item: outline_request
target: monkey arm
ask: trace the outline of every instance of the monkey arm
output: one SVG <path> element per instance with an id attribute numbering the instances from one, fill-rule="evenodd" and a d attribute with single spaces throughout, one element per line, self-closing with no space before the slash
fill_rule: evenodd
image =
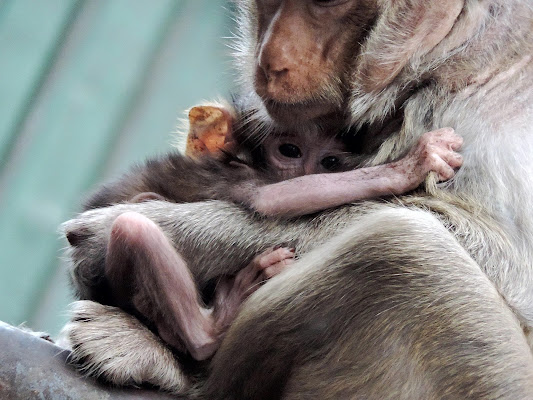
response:
<path id="1" fill-rule="evenodd" d="M 461 167 L 462 157 L 454 151 L 460 148 L 463 140 L 450 128 L 445 128 L 424 134 L 415 147 L 403 159 L 387 164 L 337 173 L 308 175 L 260 187 L 250 186 L 238 188 L 235 194 L 259 213 L 270 216 L 283 216 L 290 217 L 304 215 L 360 200 L 392 195 L 400 195 L 416 188 L 422 183 L 430 171 L 436 172 L 440 180 L 446 180 L 453 177 L 455 168 Z"/>

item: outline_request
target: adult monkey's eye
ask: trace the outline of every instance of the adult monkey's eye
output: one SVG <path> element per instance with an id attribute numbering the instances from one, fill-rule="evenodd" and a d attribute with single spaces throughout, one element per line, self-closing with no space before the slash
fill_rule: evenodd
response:
<path id="1" fill-rule="evenodd" d="M 290 158 L 301 158 L 302 156 L 301 150 L 295 145 L 287 143 L 286 143 L 279 146 L 279 152 L 284 156 Z"/>
<path id="2" fill-rule="evenodd" d="M 340 162 L 339 158 L 335 156 L 328 156 L 324 158 L 323 158 L 320 163 L 327 170 L 332 171 L 336 170 L 339 166 Z"/>

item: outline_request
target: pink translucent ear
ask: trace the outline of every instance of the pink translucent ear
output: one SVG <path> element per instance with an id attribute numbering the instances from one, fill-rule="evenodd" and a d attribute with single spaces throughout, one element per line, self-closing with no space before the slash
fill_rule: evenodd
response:
<path id="1" fill-rule="evenodd" d="M 189 112 L 189 129 L 186 146 L 185 155 L 195 158 L 203 155 L 215 153 L 221 149 L 231 139 L 232 123 L 232 117 L 230 113 L 222 107 L 212 106 L 195 106 Z"/>
<path id="2" fill-rule="evenodd" d="M 367 93 L 379 91 L 389 84 L 400 72 L 413 57 L 419 57 L 427 53 L 437 45 L 450 31 L 456 19 L 464 6 L 464 0 L 390 0 L 382 2 L 383 11 L 376 25 L 362 49 L 357 68 L 357 78 L 360 88 Z"/>

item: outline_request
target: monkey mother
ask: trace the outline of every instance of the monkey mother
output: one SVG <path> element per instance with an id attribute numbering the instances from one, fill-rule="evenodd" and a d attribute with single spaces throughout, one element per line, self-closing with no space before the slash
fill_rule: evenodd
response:
<path id="1" fill-rule="evenodd" d="M 243 89 L 256 87 L 249 95 L 250 107 L 258 109 L 259 117 L 285 128 L 334 120 L 341 126 L 350 126 L 361 152 L 367 155 L 367 166 L 399 159 L 425 131 L 451 125 L 464 139 L 464 164 L 454 179 L 425 196 L 403 196 L 396 205 L 382 203 L 368 208 L 357 222 L 319 253 L 310 253 L 293 269 L 265 284 L 246 304 L 211 363 L 211 373 L 201 391 L 206 399 L 339 398 L 406 399 L 479 398 L 533 399 L 533 358 L 526 338 L 533 323 L 533 198 L 530 194 L 533 183 L 533 6 L 530 0 L 239 0 L 241 38 L 238 46 Z"/>

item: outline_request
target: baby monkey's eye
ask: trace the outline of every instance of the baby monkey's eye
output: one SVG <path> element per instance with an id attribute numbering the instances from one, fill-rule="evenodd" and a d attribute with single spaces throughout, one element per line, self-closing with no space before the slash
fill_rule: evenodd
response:
<path id="1" fill-rule="evenodd" d="M 334 156 L 328 156 L 324 158 L 323 158 L 320 163 L 326 169 L 330 171 L 333 171 L 339 167 L 340 161 L 338 157 Z"/>
<path id="2" fill-rule="evenodd" d="M 302 153 L 300 149 L 295 145 L 287 143 L 286 143 L 279 146 L 279 152 L 284 156 L 290 158 L 300 158 L 302 157 Z"/>

